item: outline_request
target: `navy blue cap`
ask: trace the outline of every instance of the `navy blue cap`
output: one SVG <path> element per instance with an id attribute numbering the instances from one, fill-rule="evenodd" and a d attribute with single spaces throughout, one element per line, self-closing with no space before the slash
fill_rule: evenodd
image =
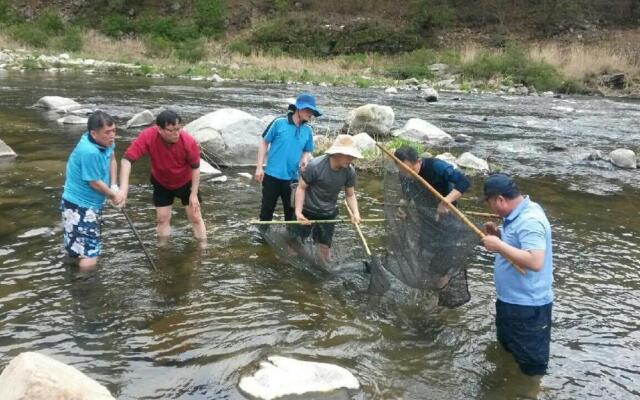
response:
<path id="1" fill-rule="evenodd" d="M 484 186 L 484 194 L 486 198 L 488 198 L 501 195 L 507 198 L 516 198 L 520 193 L 518 187 L 512 178 L 504 174 L 497 173 L 489 176 L 485 179 Z"/>
<path id="2" fill-rule="evenodd" d="M 310 94 L 302 93 L 296 98 L 295 106 L 297 110 L 308 109 L 312 110 L 315 117 L 321 116 L 322 114 L 316 105 L 316 98 Z"/>

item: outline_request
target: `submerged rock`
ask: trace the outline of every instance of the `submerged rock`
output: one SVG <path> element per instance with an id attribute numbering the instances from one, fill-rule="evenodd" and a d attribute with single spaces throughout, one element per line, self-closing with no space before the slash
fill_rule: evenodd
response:
<path id="1" fill-rule="evenodd" d="M 200 173 L 204 175 L 218 175 L 222 174 L 222 172 L 214 167 L 206 161 L 201 159 L 200 162 Z"/>
<path id="2" fill-rule="evenodd" d="M 263 121 L 243 111 L 235 109 L 225 108 L 205 115 L 186 125 L 185 130 L 191 134 L 201 145 L 204 152 L 208 152 L 211 156 L 215 157 L 215 161 L 224 166 L 254 166 L 260 137 L 266 126 Z"/>
<path id="3" fill-rule="evenodd" d="M 637 163 L 636 154 L 632 150 L 626 149 L 617 149 L 609 153 L 609 157 L 612 164 L 620 168 L 629 169 L 633 169 L 637 168 Z"/>
<path id="4" fill-rule="evenodd" d="M 260 399 L 269 400 L 289 395 L 302 395 L 313 392 L 331 392 L 343 388 L 356 390 L 360 387 L 358 380 L 347 370 L 339 366 L 325 363 L 302 361 L 279 356 L 270 356 L 267 361 L 260 362 L 260 369 L 251 376 L 243 377 L 240 381 L 239 386 L 241 390 L 250 395 Z"/>
<path id="5" fill-rule="evenodd" d="M 56 120 L 58 124 L 82 125 L 86 125 L 88 121 L 88 118 L 75 115 L 70 115 L 63 117 Z"/>
<path id="6" fill-rule="evenodd" d="M 41 354 L 33 352 L 26 352 L 18 355 L 9 363 L 0 376 L 0 399 L 5 400 L 115 400 L 106 388 L 73 367 L 60 362 Z"/>
<path id="7" fill-rule="evenodd" d="M 368 104 L 352 110 L 346 120 L 342 130 L 351 134 L 355 134 L 365 131 L 374 136 L 381 135 L 381 136 L 388 135 L 395 120 L 395 115 L 393 109 L 388 106 L 382 106 L 375 104 Z"/>

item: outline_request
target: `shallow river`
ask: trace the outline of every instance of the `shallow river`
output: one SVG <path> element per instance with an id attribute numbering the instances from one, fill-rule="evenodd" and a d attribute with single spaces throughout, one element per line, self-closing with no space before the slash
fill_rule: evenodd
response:
<path id="1" fill-rule="evenodd" d="M 605 161 L 581 161 L 592 150 L 610 151 L 617 147 L 637 148 L 639 140 L 640 103 L 613 99 L 510 97 L 506 96 L 443 94 L 440 102 L 428 105 L 409 91 L 390 97 L 378 89 L 352 89 L 225 83 L 212 89 L 209 82 L 76 75 L 0 72 L 0 136 L 20 157 L 0 164 L 0 369 L 22 351 L 39 351 L 75 366 L 103 384 L 119 399 L 242 399 L 237 382 L 267 356 L 278 355 L 335 363 L 355 373 L 363 387 L 351 397 L 383 399 L 538 398 L 551 399 L 602 398 L 626 399 L 640 396 L 640 173 L 615 169 Z M 55 115 L 30 107 L 43 95 L 59 95 L 112 112 L 122 126 L 128 117 L 145 108 L 173 106 L 189 121 L 222 107 L 238 108 L 259 117 L 281 113 L 286 100 L 304 89 L 315 91 L 326 116 L 317 120 L 317 132 L 338 128 L 349 109 L 368 102 L 393 106 L 399 128 L 410 117 L 425 118 L 452 134 L 467 133 L 475 142 L 451 150 L 469 150 L 517 176 L 522 189 L 545 208 L 554 228 L 555 282 L 554 324 L 549 374 L 539 382 L 522 377 L 510 357 L 496 345 L 493 321 L 494 299 L 490 255 L 478 247 L 469 269 L 471 302 L 456 310 L 438 309 L 430 297 L 411 292 L 385 297 L 377 306 L 368 306 L 365 276 L 354 271 L 324 279 L 276 260 L 268 246 L 252 243 L 247 221 L 258 214 L 260 192 L 257 185 L 229 170 L 227 183 L 203 183 L 203 210 L 211 244 L 203 250 L 193 242 L 182 209 L 173 216 L 174 238 L 169 246 L 158 248 L 154 240 L 154 225 L 146 163 L 135 164 L 129 203 L 130 214 L 159 266 L 156 274 L 149 267 L 122 215 L 112 207 L 105 207 L 104 239 L 106 248 L 97 271 L 83 274 L 64 263 L 58 210 L 66 159 L 83 130 L 55 124 Z M 382 209 L 373 202 L 383 198 L 379 177 L 363 174 L 358 179 L 364 216 L 381 217 Z M 345 227 L 337 230 L 337 239 L 351 249 L 350 259 L 362 257 L 355 235 Z M 479 196 L 480 178 L 474 178 L 474 187 L 462 208 L 484 212 Z M 376 249 L 384 246 L 383 227 L 371 224 L 364 228 Z M 117 141 L 118 157 L 137 132 L 121 129 Z"/>

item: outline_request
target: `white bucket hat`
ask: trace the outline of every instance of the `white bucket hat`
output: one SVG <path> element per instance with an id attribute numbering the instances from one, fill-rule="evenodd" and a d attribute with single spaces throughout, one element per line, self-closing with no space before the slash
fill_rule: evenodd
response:
<path id="1" fill-rule="evenodd" d="M 351 135 L 340 134 L 336 138 L 334 142 L 330 148 L 325 151 L 325 153 L 330 155 L 335 154 L 342 154 L 351 156 L 357 158 L 362 158 L 362 155 L 360 151 L 357 147 Z"/>

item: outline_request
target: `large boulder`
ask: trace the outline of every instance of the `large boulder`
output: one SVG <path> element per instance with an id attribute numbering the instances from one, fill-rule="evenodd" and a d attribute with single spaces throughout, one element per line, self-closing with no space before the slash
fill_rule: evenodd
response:
<path id="1" fill-rule="evenodd" d="M 72 110 L 77 109 L 82 107 L 81 105 L 72 99 L 58 96 L 44 96 L 38 100 L 35 106 L 58 112 L 66 113 Z"/>
<path id="2" fill-rule="evenodd" d="M 407 121 L 404 127 L 393 132 L 393 135 L 410 140 L 420 142 L 431 143 L 433 144 L 447 142 L 452 140 L 451 136 L 437 127 L 424 120 L 416 118 L 412 118 Z"/>
<path id="3" fill-rule="evenodd" d="M 475 156 L 469 152 L 465 152 L 457 159 L 457 163 L 460 167 L 477 170 L 484 171 L 489 171 L 489 167 L 488 162 L 484 160 Z"/>
<path id="4" fill-rule="evenodd" d="M 246 393 L 256 398 L 268 400 L 290 395 L 302 395 L 321 392 L 328 393 L 343 388 L 357 390 L 360 386 L 358 381 L 348 370 L 332 364 L 304 361 L 278 356 L 272 356 L 260 363 L 260 368 L 254 375 L 244 377 L 240 380 L 239 388 Z"/>
<path id="5" fill-rule="evenodd" d="M 261 135 L 266 127 L 265 123 L 259 119 L 243 111 L 228 108 L 219 110 L 205 115 L 193 121 L 185 126 L 185 130 L 193 136 L 200 144 L 203 151 L 208 155 L 213 157 L 218 164 L 225 166 L 254 166 Z"/>
<path id="6" fill-rule="evenodd" d="M 67 365 L 41 354 L 33 352 L 26 352 L 18 355 L 9 363 L 0 376 L 0 399 L 5 400 L 115 400 L 106 388 L 73 367 Z"/>
<path id="7" fill-rule="evenodd" d="M 17 156 L 17 155 L 5 142 L 0 139 L 0 159 L 9 158 L 13 158 Z"/>
<path id="8" fill-rule="evenodd" d="M 141 127 L 150 125 L 155 122 L 155 117 L 153 113 L 149 110 L 145 110 L 135 115 L 126 123 L 125 128 L 130 128 Z"/>
<path id="9" fill-rule="evenodd" d="M 455 156 L 448 152 L 438 154 L 435 158 L 445 161 L 450 164 L 455 168 L 459 167 L 457 166 L 457 160 Z"/>
<path id="10" fill-rule="evenodd" d="M 612 164 L 620 168 L 631 169 L 637 168 L 637 163 L 636 154 L 632 150 L 626 149 L 617 149 L 608 154 Z"/>
<path id="11" fill-rule="evenodd" d="M 359 133 L 365 131 L 374 136 L 387 136 L 390 132 L 392 126 L 395 120 L 395 115 L 393 109 L 388 106 L 382 106 L 375 104 L 368 104 L 352 110 L 346 120 L 342 130 L 351 134 Z"/>

